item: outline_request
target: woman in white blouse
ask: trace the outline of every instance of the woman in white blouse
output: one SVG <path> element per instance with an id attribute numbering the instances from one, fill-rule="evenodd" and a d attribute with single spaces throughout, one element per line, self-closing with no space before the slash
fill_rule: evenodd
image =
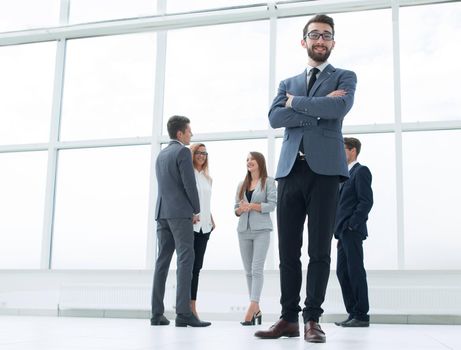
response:
<path id="1" fill-rule="evenodd" d="M 192 154 L 194 170 L 200 202 L 200 221 L 194 225 L 194 246 L 195 258 L 194 262 L 191 286 L 191 310 L 199 319 L 196 308 L 196 303 L 198 286 L 199 274 L 203 264 L 204 255 L 211 231 L 216 227 L 210 210 L 211 202 L 212 180 L 209 175 L 208 162 L 208 154 L 205 145 L 201 143 L 196 143 L 189 146 Z"/>

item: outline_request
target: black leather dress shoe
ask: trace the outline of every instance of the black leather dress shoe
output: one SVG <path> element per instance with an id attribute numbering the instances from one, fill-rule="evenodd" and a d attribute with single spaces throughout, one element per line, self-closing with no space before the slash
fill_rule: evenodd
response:
<path id="1" fill-rule="evenodd" d="M 369 321 L 359 320 L 354 318 L 346 322 L 341 325 L 343 327 L 369 327 L 370 324 Z"/>
<path id="2" fill-rule="evenodd" d="M 211 325 L 211 322 L 207 322 L 199 320 L 193 313 L 189 313 L 191 314 L 178 314 L 176 317 L 175 322 L 175 326 L 178 327 L 188 327 L 186 326 L 195 327 L 206 327 Z"/>
<path id="3" fill-rule="evenodd" d="M 279 338 L 283 336 L 288 337 L 299 337 L 299 324 L 296 322 L 292 323 L 287 321 L 283 319 L 280 319 L 266 331 L 257 331 L 254 335 L 257 337 L 264 339 L 275 339 Z"/>
<path id="4" fill-rule="evenodd" d="M 348 318 L 342 321 L 338 322 L 334 322 L 335 325 L 337 326 L 341 326 L 345 323 L 351 320 L 352 319 L 354 318 L 350 316 Z"/>
<path id="5" fill-rule="evenodd" d="M 151 326 L 158 326 L 169 325 L 170 323 L 170 321 L 163 315 L 155 315 L 151 318 L 150 323 L 151 321 Z"/>

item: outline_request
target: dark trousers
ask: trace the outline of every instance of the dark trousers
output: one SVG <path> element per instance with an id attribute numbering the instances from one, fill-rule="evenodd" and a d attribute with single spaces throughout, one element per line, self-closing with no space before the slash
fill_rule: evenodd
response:
<path id="1" fill-rule="evenodd" d="M 337 247 L 337 276 L 341 287 L 344 303 L 347 311 L 350 317 L 365 321 L 369 321 L 369 317 L 368 313 L 369 309 L 368 290 L 366 276 L 363 259 L 363 241 L 360 233 L 352 231 L 347 231 L 340 236 Z"/>
<path id="2" fill-rule="evenodd" d="M 192 274 L 191 289 L 191 300 L 196 300 L 197 296 L 198 284 L 200 271 L 203 265 L 204 256 L 209 238 L 211 232 L 203 234 L 201 230 L 200 232 L 194 232 L 194 247 L 195 257 Z"/>
<path id="3" fill-rule="evenodd" d="M 194 257 L 193 242 L 193 226 L 190 218 L 177 218 L 175 219 L 157 219 L 157 233 L 158 253 L 154 273 L 152 299 L 152 316 L 161 315 L 164 313 L 164 304 L 165 286 L 172 257 L 175 250 L 177 257 L 177 270 L 176 275 L 177 279 L 176 298 L 176 314 L 188 314 L 191 312 L 190 305 L 190 287 Z"/>
<path id="4" fill-rule="evenodd" d="M 309 261 L 307 270 L 306 293 L 305 306 L 303 310 L 304 323 L 310 320 L 318 322 L 319 318 L 323 312 L 321 306 L 324 300 L 330 271 L 330 262 L 331 242 L 337 202 L 339 177 L 322 175 L 317 174 L 312 171 L 305 160 L 297 159 L 289 175 L 278 180 L 278 197 L 277 212 L 279 247 L 281 290 L 282 318 L 289 322 L 298 322 L 298 314 L 301 310 L 299 305 L 302 280 L 301 249 L 303 242 L 303 230 L 305 219 L 308 214 L 308 249 Z"/>

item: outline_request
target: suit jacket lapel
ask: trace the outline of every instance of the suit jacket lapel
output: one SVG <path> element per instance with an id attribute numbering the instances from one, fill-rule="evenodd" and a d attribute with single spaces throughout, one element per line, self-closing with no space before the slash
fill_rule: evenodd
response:
<path id="1" fill-rule="evenodd" d="M 360 163 L 358 163 L 354 164 L 354 165 L 349 172 L 350 175 L 352 175 L 354 171 L 355 172 L 357 170 L 360 165 Z"/>
<path id="2" fill-rule="evenodd" d="M 307 70 L 304 71 L 304 72 L 295 77 L 296 82 L 296 86 L 299 86 L 301 91 L 297 92 L 298 97 L 299 96 L 307 96 Z"/>
<path id="3" fill-rule="evenodd" d="M 319 86 L 326 80 L 330 78 L 335 69 L 330 63 L 321 73 L 314 84 L 310 92 L 310 96 L 314 96 L 315 93 Z M 307 92 L 307 87 L 306 90 Z"/>
<path id="4" fill-rule="evenodd" d="M 357 170 L 360 165 L 360 163 L 356 163 L 350 170 L 349 173 L 350 177 L 349 179 L 351 178 L 353 173 Z M 339 184 L 339 193 L 341 193 L 343 189 L 343 187 L 345 183 L 346 182 L 343 182 Z"/>

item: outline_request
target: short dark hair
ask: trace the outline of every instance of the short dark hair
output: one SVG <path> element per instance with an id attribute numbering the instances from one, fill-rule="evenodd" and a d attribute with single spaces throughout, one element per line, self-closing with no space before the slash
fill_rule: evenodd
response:
<path id="1" fill-rule="evenodd" d="M 185 132 L 188 125 L 189 123 L 190 125 L 190 120 L 186 117 L 177 115 L 173 115 L 175 116 L 170 117 L 167 123 L 167 128 L 170 139 L 177 139 L 177 132 L 180 131 L 184 133 Z"/>
<path id="2" fill-rule="evenodd" d="M 357 138 L 349 137 L 344 137 L 344 143 L 347 149 L 348 148 L 350 150 L 354 148 L 356 149 L 357 156 L 359 155 L 361 148 L 361 143 Z"/>
<path id="3" fill-rule="evenodd" d="M 307 35 L 308 31 L 308 28 L 311 23 L 324 23 L 329 25 L 332 29 L 332 33 L 333 35 L 335 34 L 334 27 L 334 23 L 333 18 L 329 17 L 328 15 L 322 14 L 318 14 L 313 17 L 308 21 L 303 30 L 303 39 L 305 39 Z"/>

